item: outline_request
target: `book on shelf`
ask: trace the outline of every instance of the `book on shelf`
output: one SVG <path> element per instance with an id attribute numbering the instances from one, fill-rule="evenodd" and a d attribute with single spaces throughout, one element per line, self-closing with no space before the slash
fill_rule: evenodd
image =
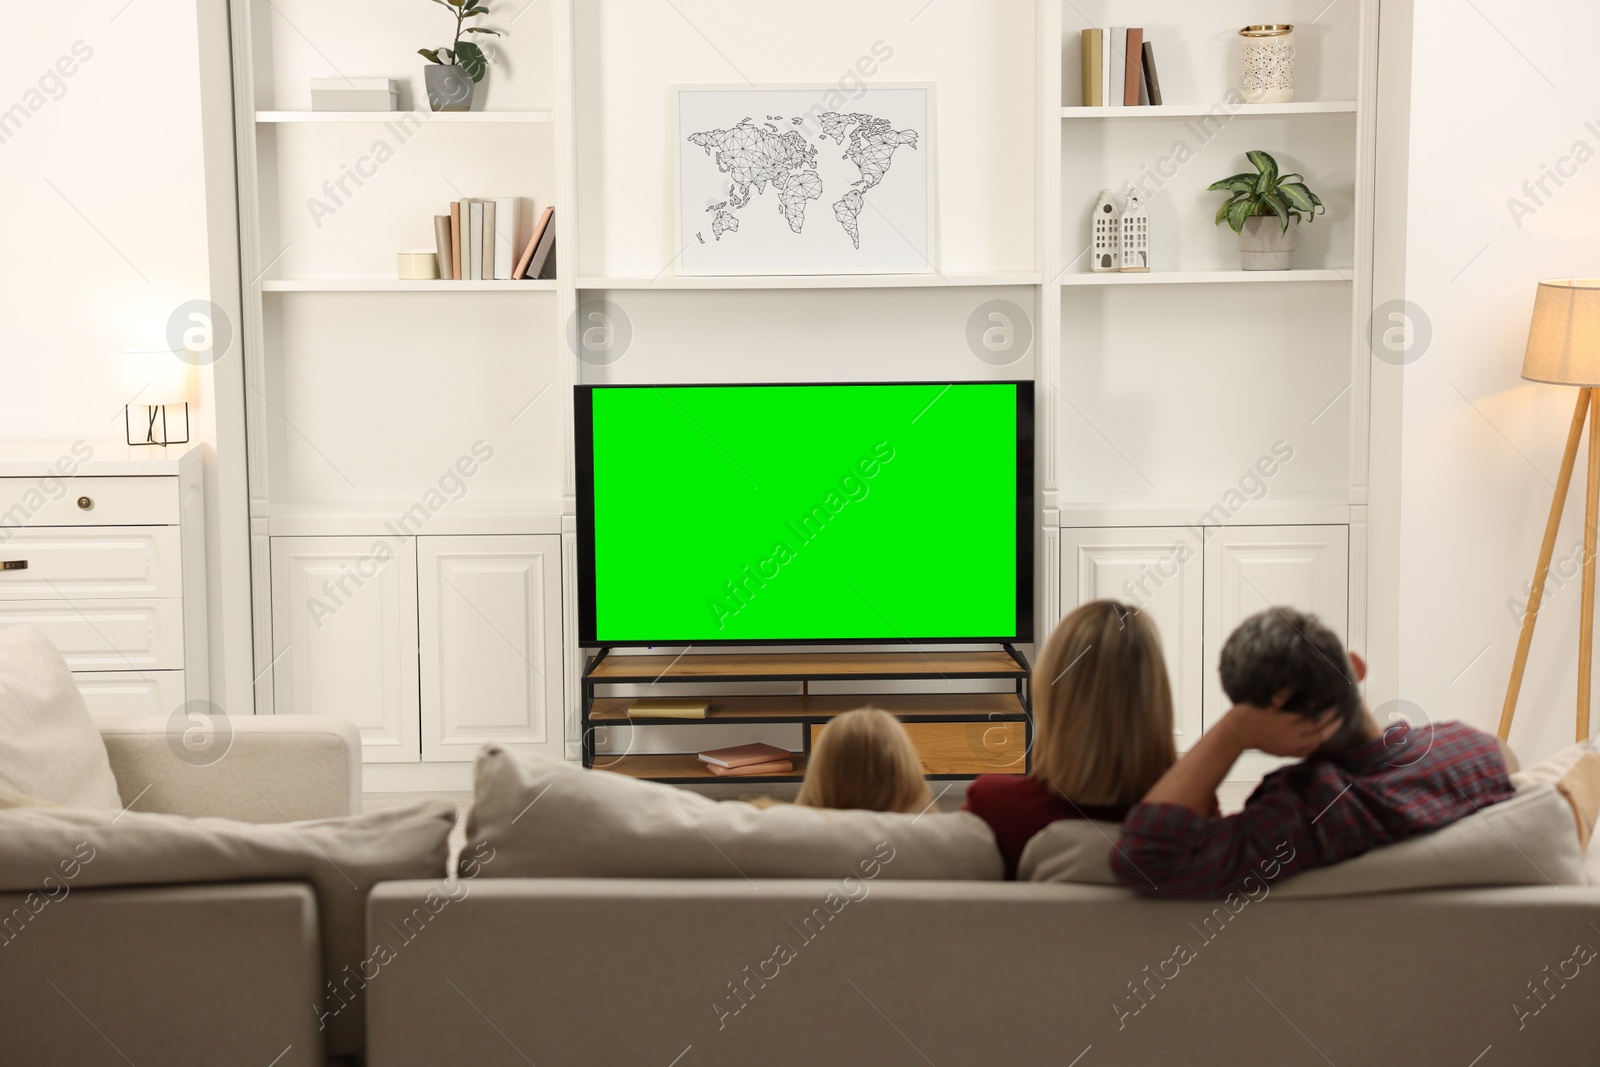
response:
<path id="1" fill-rule="evenodd" d="M 461 205 L 459 201 L 453 201 L 450 206 L 450 231 L 452 264 L 451 279 L 456 280 L 462 279 L 461 264 Z"/>
<path id="2" fill-rule="evenodd" d="M 1111 67 L 1113 59 L 1112 50 L 1112 30 L 1104 29 L 1101 36 L 1101 47 L 1099 96 L 1101 106 L 1109 105 L 1111 101 Z"/>
<path id="3" fill-rule="evenodd" d="M 794 773 L 794 765 L 792 759 L 784 759 L 764 763 L 744 765 L 730 768 L 712 764 L 707 766 L 714 775 L 726 777 L 789 774 Z"/>
<path id="4" fill-rule="evenodd" d="M 480 266 L 480 277 L 485 280 L 491 280 L 495 278 L 494 270 L 496 259 L 498 199 L 484 199 L 483 204 L 484 223 L 482 255 Z"/>
<path id="5" fill-rule="evenodd" d="M 627 717 L 634 718 L 706 719 L 710 708 L 710 702 L 705 700 L 658 698 L 637 700 L 626 709 Z"/>
<path id="6" fill-rule="evenodd" d="M 1142 78 L 1142 28 L 1131 27 L 1126 30 L 1124 77 L 1124 93 L 1121 103 L 1125 106 L 1138 106 L 1140 97 L 1140 85 Z"/>
<path id="7" fill-rule="evenodd" d="M 484 235 L 485 205 L 481 200 L 470 200 L 469 227 L 468 225 L 470 252 L 468 256 L 468 279 L 473 280 L 483 280 L 482 270 Z"/>
<path id="8" fill-rule="evenodd" d="M 1104 31 L 1099 28 L 1090 28 L 1082 31 L 1080 36 L 1082 71 L 1082 82 L 1083 106 L 1098 106 L 1104 103 L 1100 93 L 1101 81 L 1101 53 Z"/>
<path id="9" fill-rule="evenodd" d="M 792 755 L 788 750 L 764 743 L 751 743 L 698 753 L 699 760 L 715 767 L 732 768 L 782 761 L 792 760 Z"/>
<path id="10" fill-rule="evenodd" d="M 510 280 L 516 254 L 515 241 L 518 216 L 518 200 L 514 197 L 497 197 L 496 202 L 496 220 L 494 274 L 495 280 Z"/>
<path id="11" fill-rule="evenodd" d="M 1127 27 L 1112 27 L 1109 32 L 1108 79 L 1105 104 L 1109 106 L 1121 106 L 1124 102 L 1124 87 L 1126 67 L 1125 51 L 1127 32 Z"/>
<path id="12" fill-rule="evenodd" d="M 543 231 L 528 267 L 526 277 L 532 279 L 548 279 L 554 277 L 555 260 L 553 256 L 556 226 L 553 216 L 544 227 Z"/>
<path id="13" fill-rule="evenodd" d="M 547 206 L 540 215 L 532 230 L 530 238 L 511 276 L 515 280 L 521 280 L 526 276 L 528 269 L 546 229 L 551 223 L 553 216 L 553 206 Z"/>
<path id="14" fill-rule="evenodd" d="M 1141 53 L 1142 57 L 1143 77 L 1145 84 L 1147 103 L 1153 106 L 1160 106 L 1163 102 L 1153 54 L 1152 44 L 1147 40 L 1142 43 Z"/>
<path id="15" fill-rule="evenodd" d="M 453 280 L 451 244 L 451 215 L 434 216 L 434 224 L 438 265 L 437 272 L 441 280 Z"/>

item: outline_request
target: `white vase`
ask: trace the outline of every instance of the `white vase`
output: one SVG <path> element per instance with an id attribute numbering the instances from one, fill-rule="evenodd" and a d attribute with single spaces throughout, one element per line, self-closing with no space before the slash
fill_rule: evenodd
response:
<path id="1" fill-rule="evenodd" d="M 1291 260 L 1296 238 L 1296 228 L 1292 223 L 1286 231 L 1277 215 L 1273 214 L 1247 217 L 1239 236 L 1241 270 L 1287 270 L 1291 268 Z"/>
<path id="2" fill-rule="evenodd" d="M 1243 40 L 1241 72 L 1239 88 L 1244 99 L 1251 103 L 1277 103 L 1293 101 L 1295 84 L 1295 42 L 1292 25 L 1248 25 L 1238 32 Z"/>

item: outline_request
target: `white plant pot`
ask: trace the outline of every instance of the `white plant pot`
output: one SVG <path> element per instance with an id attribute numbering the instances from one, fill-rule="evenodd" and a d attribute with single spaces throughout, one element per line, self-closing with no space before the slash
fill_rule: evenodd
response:
<path id="1" fill-rule="evenodd" d="M 1285 231 L 1277 215 L 1251 216 L 1245 222 L 1239 237 L 1242 270 L 1287 270 L 1291 268 L 1291 260 L 1296 238 L 1296 226 L 1292 223 Z"/>

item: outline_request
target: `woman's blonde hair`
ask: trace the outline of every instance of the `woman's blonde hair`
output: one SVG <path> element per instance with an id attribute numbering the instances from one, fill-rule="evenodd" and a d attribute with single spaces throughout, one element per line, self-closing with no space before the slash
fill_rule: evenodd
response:
<path id="1" fill-rule="evenodd" d="M 1066 617 L 1048 638 L 1035 666 L 1032 696 L 1034 725 L 1033 777 L 1048 783 L 1074 803 L 1109 807 L 1136 803 L 1175 761 L 1172 695 L 1158 631 L 1147 615 L 1125 604 L 1102 599 L 1081 606 Z"/>
<path id="2" fill-rule="evenodd" d="M 916 750 L 905 728 L 892 714 L 874 707 L 848 711 L 830 721 L 815 740 L 796 804 L 822 808 L 868 810 L 909 813 L 921 811 L 931 803 L 931 797 Z"/>

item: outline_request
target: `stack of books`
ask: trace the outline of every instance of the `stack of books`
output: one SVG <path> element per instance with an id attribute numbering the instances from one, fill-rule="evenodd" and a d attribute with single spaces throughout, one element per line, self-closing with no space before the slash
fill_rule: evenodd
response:
<path id="1" fill-rule="evenodd" d="M 1086 29 L 1081 32 L 1083 105 L 1088 106 L 1114 106 L 1161 105 L 1162 99 L 1151 43 L 1145 39 L 1143 28 L 1112 27 Z"/>
<path id="2" fill-rule="evenodd" d="M 449 215 L 433 216 L 440 280 L 513 280 L 555 278 L 553 207 L 545 206 L 518 258 L 515 243 L 518 199 L 513 196 L 485 199 L 465 199 L 451 203 Z"/>
<path id="3" fill-rule="evenodd" d="M 720 776 L 746 776 L 788 774 L 794 772 L 793 754 L 784 749 L 764 743 L 754 743 L 700 753 L 698 758 L 707 764 L 711 773 Z"/>

